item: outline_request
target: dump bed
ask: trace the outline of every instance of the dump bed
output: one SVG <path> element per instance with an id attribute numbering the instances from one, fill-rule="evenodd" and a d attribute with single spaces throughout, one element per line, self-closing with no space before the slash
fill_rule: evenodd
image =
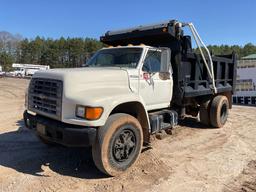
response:
<path id="1" fill-rule="evenodd" d="M 203 96 L 213 94 L 213 83 L 207 72 L 206 66 L 204 64 L 201 55 L 194 52 L 191 45 L 191 37 L 183 34 L 182 26 L 178 25 L 176 20 L 171 20 L 171 21 L 145 26 L 140 26 L 123 30 L 113 31 L 108 31 L 105 35 L 101 37 L 101 41 L 106 44 L 112 46 L 133 44 L 136 45 L 143 44 L 155 47 L 167 47 L 171 49 L 171 60 L 173 71 L 174 86 L 173 95 L 173 102 L 178 105 L 186 105 L 186 102 L 195 97 L 199 98 Z M 215 84 L 217 89 L 217 93 L 229 92 L 233 93 L 235 89 L 236 71 L 236 57 L 234 53 L 227 55 L 220 55 L 216 56 L 212 55 L 213 67 L 214 68 Z M 208 63 L 209 63 L 208 59 L 206 58 Z"/>

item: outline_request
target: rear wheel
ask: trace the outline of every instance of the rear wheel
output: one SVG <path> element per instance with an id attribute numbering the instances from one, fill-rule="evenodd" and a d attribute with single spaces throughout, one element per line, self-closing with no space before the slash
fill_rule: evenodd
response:
<path id="1" fill-rule="evenodd" d="M 222 96 L 220 95 L 215 97 L 214 97 L 211 104 L 210 113 L 210 121 L 212 126 L 218 128 L 219 128 L 223 127 L 227 120 L 229 113 L 229 104 L 228 100 L 226 96 Z"/>
<path id="2" fill-rule="evenodd" d="M 119 175 L 125 171 L 135 163 L 138 158 L 141 151 L 143 141 L 143 137 L 142 130 L 141 126 L 137 119 L 132 116 L 125 114 L 119 113 L 110 116 L 105 125 L 99 128 L 97 135 L 96 141 L 92 147 L 92 154 L 94 162 L 98 169 L 108 175 L 113 176 Z"/>

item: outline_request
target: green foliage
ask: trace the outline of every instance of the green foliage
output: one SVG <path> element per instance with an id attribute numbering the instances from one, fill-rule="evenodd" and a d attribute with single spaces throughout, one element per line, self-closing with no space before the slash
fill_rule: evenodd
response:
<path id="1" fill-rule="evenodd" d="M 12 57 L 13 56 L 5 52 L 0 52 L 0 64 L 3 68 L 4 71 L 9 71 L 11 69 L 11 65 L 14 61 L 14 58 Z"/>
<path id="2" fill-rule="evenodd" d="M 215 45 L 209 45 L 208 48 L 213 55 L 232 54 L 230 53 L 234 52 L 238 55 L 238 59 L 239 58 L 252 54 L 255 54 L 256 52 L 256 45 L 251 44 L 253 43 L 249 43 L 244 46 L 232 45 L 231 46 L 227 45 L 219 45 L 221 46 Z M 196 48 L 196 52 L 199 52 L 198 48 L 197 50 Z"/>
<path id="3" fill-rule="evenodd" d="M 88 58 L 96 51 L 104 46 L 102 43 L 95 39 L 87 38 L 66 38 L 62 37 L 59 39 L 54 39 L 37 37 L 34 39 L 21 39 L 21 37 L 16 37 L 6 32 L 2 32 L 0 35 L 0 65 L 3 66 L 4 70 L 10 70 L 13 62 L 22 63 L 35 64 L 48 65 L 52 68 L 78 67 L 85 63 Z M 209 45 L 208 48 L 214 55 L 229 54 L 234 51 L 238 54 L 239 58 L 246 56 L 250 54 L 256 53 L 256 45 L 249 43 L 244 46 L 232 45 L 233 46 L 225 45 Z M 4 35 L 5 38 L 1 38 L 1 34 Z M 198 48 L 194 51 L 198 52 Z"/>
<path id="4" fill-rule="evenodd" d="M 47 39 L 37 37 L 33 40 L 23 39 L 19 44 L 19 48 L 17 48 L 17 59 L 16 57 L 18 63 L 29 63 L 46 65 L 50 65 L 51 69 L 52 68 L 78 67 L 85 63 L 85 62 L 92 53 L 103 47 L 103 44 L 98 41 L 94 39 L 86 38 L 85 39 L 81 38 L 65 38 L 61 37 L 60 39 L 54 40 L 49 38 Z"/>

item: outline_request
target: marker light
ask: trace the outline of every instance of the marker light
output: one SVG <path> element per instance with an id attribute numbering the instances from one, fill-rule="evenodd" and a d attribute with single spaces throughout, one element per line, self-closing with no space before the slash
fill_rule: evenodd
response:
<path id="1" fill-rule="evenodd" d="M 103 108 L 101 107 L 89 107 L 77 105 L 76 110 L 76 116 L 79 117 L 84 118 L 88 120 L 96 120 L 100 118 L 102 114 L 103 110 Z"/>
<path id="2" fill-rule="evenodd" d="M 163 28 L 162 30 L 163 32 L 167 32 L 167 28 Z"/>
<path id="3" fill-rule="evenodd" d="M 103 111 L 103 108 L 99 107 L 87 107 L 86 110 L 86 119 L 90 120 L 94 120 L 99 119 Z"/>

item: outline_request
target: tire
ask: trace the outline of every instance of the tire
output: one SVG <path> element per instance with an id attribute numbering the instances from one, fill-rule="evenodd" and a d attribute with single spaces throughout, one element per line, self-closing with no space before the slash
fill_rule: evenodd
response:
<path id="1" fill-rule="evenodd" d="M 218 128 L 219 128 L 223 127 L 227 120 L 229 113 L 229 104 L 228 100 L 226 96 L 222 96 L 220 95 L 215 97 L 214 97 L 211 104 L 210 111 L 210 121 L 212 126 Z"/>
<path id="2" fill-rule="evenodd" d="M 118 113 L 110 116 L 107 121 L 105 125 L 99 128 L 95 142 L 92 147 L 92 154 L 94 162 L 97 168 L 102 172 L 110 176 L 115 176 L 119 175 L 129 169 L 132 165 L 136 163 L 141 151 L 143 142 L 143 134 L 141 126 L 137 119 L 132 116 L 127 114 Z"/>
<path id="3" fill-rule="evenodd" d="M 199 111 L 200 121 L 201 123 L 207 126 L 210 126 L 211 125 L 210 118 L 209 110 L 210 108 L 210 100 L 208 100 L 206 101 L 200 105 L 200 113 Z"/>

